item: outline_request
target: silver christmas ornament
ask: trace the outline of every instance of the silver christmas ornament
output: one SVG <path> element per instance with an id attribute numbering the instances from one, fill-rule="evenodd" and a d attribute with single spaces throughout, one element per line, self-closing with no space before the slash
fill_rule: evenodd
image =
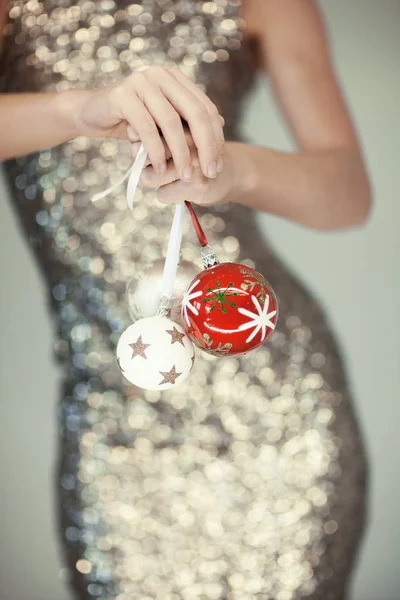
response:
<path id="1" fill-rule="evenodd" d="M 134 322 L 143 318 L 154 316 L 159 309 L 161 298 L 161 293 L 162 279 L 164 267 L 164 259 L 159 259 L 151 266 L 134 275 L 127 284 L 126 294 L 129 312 L 130 316 Z M 188 285 L 199 272 L 200 268 L 190 261 L 183 260 L 178 267 L 175 282 L 173 295 L 169 303 L 170 309 L 169 318 L 182 325 L 181 314 L 182 299 Z"/>

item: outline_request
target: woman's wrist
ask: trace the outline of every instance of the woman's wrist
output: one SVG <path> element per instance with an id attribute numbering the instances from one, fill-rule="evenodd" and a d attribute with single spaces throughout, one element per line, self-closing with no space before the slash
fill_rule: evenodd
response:
<path id="1" fill-rule="evenodd" d="M 252 159 L 252 147 L 248 144 L 236 142 L 227 142 L 227 150 L 230 154 L 231 172 L 231 188 L 230 201 L 241 204 L 247 204 L 248 197 L 253 194 L 256 187 L 256 180 L 257 180 L 254 161 Z"/>
<path id="2" fill-rule="evenodd" d="M 67 136 L 71 139 L 84 135 L 85 135 L 85 132 L 81 117 L 84 105 L 86 104 L 91 93 L 91 91 L 81 90 L 70 90 L 56 93 L 54 98 L 56 115 Z"/>

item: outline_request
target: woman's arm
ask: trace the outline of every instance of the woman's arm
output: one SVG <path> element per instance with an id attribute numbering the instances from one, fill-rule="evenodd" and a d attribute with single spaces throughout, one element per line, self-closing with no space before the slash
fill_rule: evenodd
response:
<path id="1" fill-rule="evenodd" d="M 129 135 L 131 141 L 142 141 L 156 170 L 160 173 L 166 172 L 165 139 L 172 154 L 180 177 L 189 182 L 193 175 L 190 150 L 186 138 L 184 126 L 186 121 L 198 151 L 202 171 L 205 177 L 215 178 L 222 165 L 224 142 L 221 118 L 216 107 L 203 92 L 178 70 L 169 70 L 156 66 L 133 74 L 116 84 L 96 90 L 74 90 L 57 93 L 27 94 L 0 94 L 0 159 L 5 159 L 54 146 L 80 135 L 96 138 L 110 137 L 125 138 Z"/>
<path id="2" fill-rule="evenodd" d="M 81 134 L 76 118 L 82 108 L 82 104 L 86 98 L 85 92 L 77 92 L 14 94 L 0 94 L 0 160 L 22 155 L 52 147 L 69 140 Z"/>
<path id="3" fill-rule="evenodd" d="M 371 201 L 370 186 L 357 138 L 332 68 L 323 24 L 312 0 L 244 0 L 244 16 L 248 24 L 248 34 L 256 40 L 258 47 L 257 57 L 271 78 L 281 106 L 299 147 L 297 153 L 283 153 L 266 148 L 228 142 L 225 147 L 224 168 L 215 181 L 206 180 L 196 166 L 196 156 L 192 160 L 195 166 L 194 177 L 190 184 L 179 179 L 173 160 L 169 160 L 167 173 L 161 177 L 150 165 L 143 171 L 142 180 L 146 186 L 158 189 L 158 197 L 162 202 L 174 203 L 188 200 L 205 206 L 227 201 L 239 203 L 286 218 L 316 229 L 336 229 L 363 223 L 369 212 Z M 166 147 L 168 160 L 172 156 Z M 137 143 L 133 149 L 136 154 L 138 149 Z M 191 142 L 192 153 L 196 150 Z"/>
<path id="4" fill-rule="evenodd" d="M 299 146 L 298 154 L 288 154 L 267 149 L 248 146 L 236 149 L 246 163 L 248 173 L 244 193 L 240 201 L 255 208 L 277 214 L 315 228 L 327 229 L 359 224 L 365 220 L 369 212 L 371 201 L 370 186 L 357 138 L 332 68 L 325 31 L 319 14 L 312 0 L 245 0 L 244 7 L 250 35 L 254 36 L 258 45 L 258 56 L 270 78 L 284 114 Z"/>
<path id="5" fill-rule="evenodd" d="M 75 94 L 57 93 L 17 94 L 0 94 L 0 160 L 22 155 L 48 148 L 69 140 L 79 134 L 75 115 L 79 109 L 78 104 L 84 100 L 83 93 L 79 92 Z M 8 0 L 0 0 L 0 57 L 3 49 L 4 39 L 3 31 L 7 18 Z"/>
<path id="6" fill-rule="evenodd" d="M 371 202 L 371 194 L 369 182 L 361 159 L 355 150 L 344 148 L 310 151 L 304 151 L 294 154 L 271 150 L 267 148 L 241 144 L 231 144 L 227 143 L 225 163 L 229 154 L 233 157 L 231 161 L 239 166 L 242 176 L 238 182 L 237 192 L 233 199 L 237 202 L 253 208 L 283 217 L 308 227 L 323 230 L 331 230 L 360 225 L 364 223 L 369 213 Z"/>
<path id="7" fill-rule="evenodd" d="M 325 32 L 319 15 L 312 0 L 244 0 L 244 16 L 248 24 L 248 32 L 258 43 L 257 57 L 271 78 L 282 109 L 298 144 L 299 150 L 295 153 L 286 153 L 246 144 L 228 142 L 225 146 L 224 168 L 214 181 L 206 180 L 196 165 L 196 155 L 192 160 L 195 167 L 193 180 L 189 183 L 180 180 L 173 161 L 169 160 L 167 173 L 161 177 L 150 165 L 143 171 L 142 180 L 146 186 L 158 189 L 157 195 L 162 202 L 173 203 L 189 200 L 202 205 L 210 205 L 222 202 L 236 202 L 295 221 L 306 226 L 318 229 L 334 229 L 357 225 L 364 222 L 369 212 L 371 200 L 370 186 L 357 138 L 331 66 Z M 190 143 L 192 153 L 196 151 L 194 145 Z M 134 145 L 134 153 L 138 151 L 138 144 Z M 168 160 L 172 156 L 166 147 Z"/>
<path id="8" fill-rule="evenodd" d="M 135 73 L 114 85 L 99 90 L 83 91 L 76 90 L 56 93 L 18 94 L 0 94 L 0 161 L 55 146 L 78 136 L 128 138 L 133 142 L 140 140 L 144 143 L 151 161 L 158 173 L 164 173 L 166 169 L 165 139 L 175 160 L 179 176 L 188 182 L 193 177 L 191 154 L 182 120 L 186 121 L 199 153 L 203 176 L 214 178 L 222 167 L 224 145 L 223 120 L 216 107 L 202 91 L 178 70 L 167 70 L 160 67 L 151 67 L 145 71 Z M 0 55 L 5 42 L 3 31 L 7 16 L 8 0 L 0 0 Z"/>

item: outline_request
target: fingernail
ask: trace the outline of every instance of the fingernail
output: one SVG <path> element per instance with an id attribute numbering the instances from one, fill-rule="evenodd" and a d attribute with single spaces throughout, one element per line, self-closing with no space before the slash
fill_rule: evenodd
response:
<path id="1" fill-rule="evenodd" d="M 217 175 L 217 162 L 214 160 L 209 163 L 207 173 L 208 177 L 213 178 L 215 178 Z"/>
<path id="2" fill-rule="evenodd" d="M 191 181 L 193 174 L 193 167 L 191 166 L 186 166 L 183 170 L 182 176 L 184 181 Z"/>
<path id="3" fill-rule="evenodd" d="M 217 164 L 217 170 L 219 174 L 222 171 L 223 167 L 223 158 L 221 155 L 218 159 Z"/>
<path id="4" fill-rule="evenodd" d="M 167 171 L 167 166 L 165 162 L 164 162 L 157 164 L 156 171 L 157 171 L 159 175 L 165 175 Z"/>

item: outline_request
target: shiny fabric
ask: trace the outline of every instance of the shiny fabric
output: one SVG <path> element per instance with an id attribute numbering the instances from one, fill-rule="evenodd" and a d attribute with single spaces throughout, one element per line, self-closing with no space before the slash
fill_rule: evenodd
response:
<path id="1" fill-rule="evenodd" d="M 55 352 L 63 368 L 64 382 L 59 411 L 61 445 L 57 484 L 60 529 L 65 553 L 67 578 L 79 599 L 158 600 L 292 600 L 306 597 L 324 600 L 343 599 L 364 523 L 365 465 L 362 446 L 338 352 L 321 309 L 268 248 L 257 229 L 252 212 L 242 206 L 224 205 L 197 211 L 220 260 L 238 261 L 258 269 L 270 281 L 278 296 L 281 318 L 269 344 L 245 357 L 219 358 L 198 353 L 192 374 L 185 383 L 168 393 L 144 392 L 125 383 L 116 363 L 115 346 L 121 332 L 130 322 L 125 295 L 126 282 L 164 255 L 173 208 L 160 205 L 149 191 L 139 192 L 133 215 L 127 210 L 123 188 L 95 204 L 90 198 L 116 180 L 131 163 L 128 143 L 109 140 L 91 140 L 81 137 L 58 147 L 6 163 L 5 168 L 23 228 L 42 268 L 55 324 Z M 110 0 L 69 2 L 28 0 L 10 2 L 1 70 L 2 89 L 8 92 L 61 90 L 105 85 L 149 64 L 177 64 L 210 95 L 226 118 L 226 138 L 239 139 L 240 111 L 253 76 L 237 0 L 194 1 L 182 0 L 147 0 L 137 3 Z M 200 253 L 188 218 L 184 230 L 183 258 L 201 265 Z"/>

